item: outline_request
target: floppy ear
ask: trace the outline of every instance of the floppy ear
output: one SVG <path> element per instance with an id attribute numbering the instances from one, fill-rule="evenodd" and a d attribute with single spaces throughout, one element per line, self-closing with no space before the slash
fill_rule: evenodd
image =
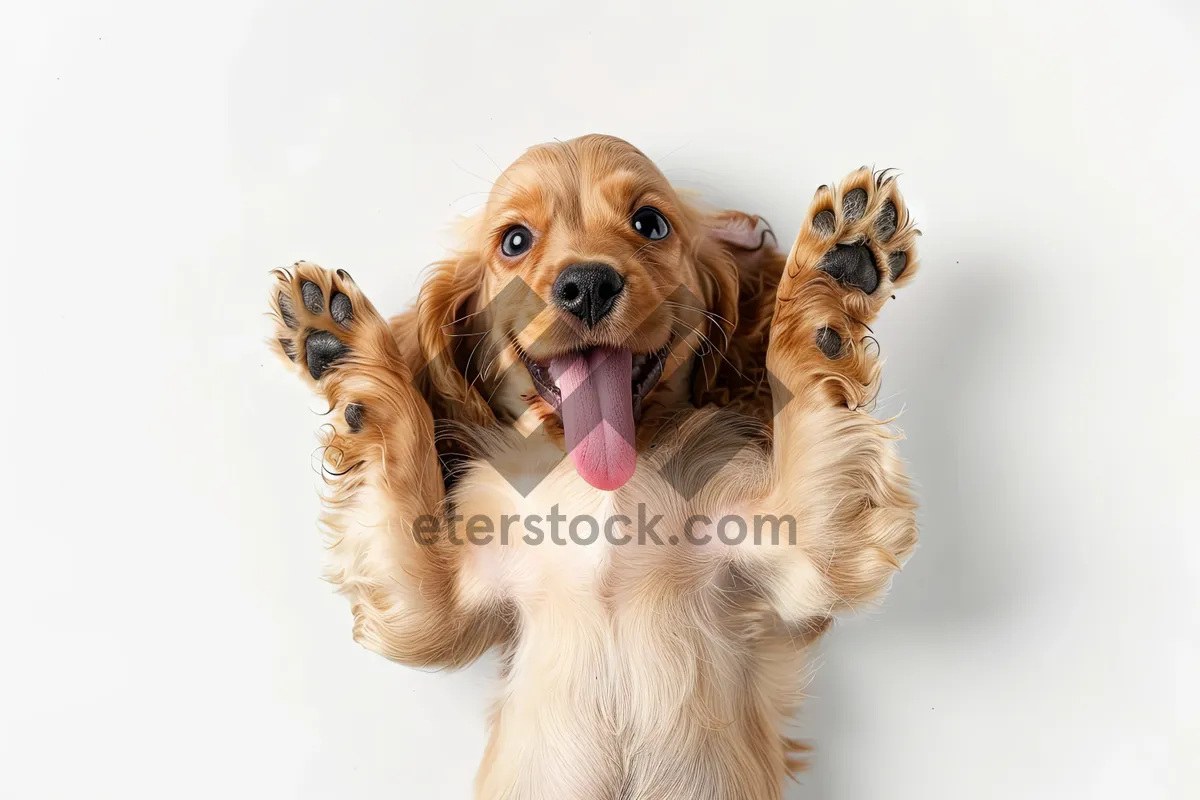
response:
<path id="1" fill-rule="evenodd" d="M 705 298 L 711 312 L 725 318 L 721 325 L 726 339 L 718 343 L 714 332 L 708 337 L 723 348 L 705 366 L 709 375 L 699 374 L 692 387 L 697 405 L 709 402 L 724 406 L 735 405 L 745 412 L 769 421 L 771 405 L 771 388 L 764 369 L 778 282 L 787 257 L 778 251 L 773 231 L 763 218 L 738 211 L 728 210 L 708 214 L 703 219 L 706 235 L 697 259 L 703 279 L 712 287 L 713 296 Z"/>
<path id="2" fill-rule="evenodd" d="M 706 224 L 697 240 L 694 259 L 697 271 L 701 300 L 708 312 L 707 334 L 707 349 L 703 350 L 693 378 L 693 393 L 697 395 L 707 391 L 718 383 L 717 377 L 738 325 L 739 313 L 739 284 L 737 264 L 729 252 L 710 233 Z"/>
<path id="3" fill-rule="evenodd" d="M 473 387 L 464 374 L 461 366 L 485 332 L 472 330 L 473 315 L 478 311 L 478 293 L 483 283 L 484 263 L 476 253 L 465 252 L 432 265 L 431 272 L 421 288 L 416 308 L 416 334 L 425 367 L 416 378 L 427 398 L 439 406 L 439 417 L 486 427 L 495 423 L 494 414 L 479 392 Z"/>

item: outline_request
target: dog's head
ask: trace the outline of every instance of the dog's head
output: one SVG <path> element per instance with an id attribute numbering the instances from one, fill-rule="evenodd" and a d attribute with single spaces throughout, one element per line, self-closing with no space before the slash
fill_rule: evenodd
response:
<path id="1" fill-rule="evenodd" d="M 482 424 L 502 419 L 530 431 L 542 424 L 553 437 L 561 437 L 581 476 L 598 488 L 615 489 L 632 477 L 638 447 L 645 444 L 651 420 L 688 402 L 698 382 L 712 379 L 738 320 L 737 264 L 713 233 L 712 221 L 681 199 L 652 161 L 631 145 L 613 137 L 594 135 L 531 148 L 500 176 L 458 257 L 436 264 L 418 302 L 418 335 L 432 389 L 446 400 L 452 417 Z"/>

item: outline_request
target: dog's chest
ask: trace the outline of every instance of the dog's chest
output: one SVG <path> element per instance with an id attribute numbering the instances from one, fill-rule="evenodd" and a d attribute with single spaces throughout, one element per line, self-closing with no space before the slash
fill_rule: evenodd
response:
<path id="1" fill-rule="evenodd" d="M 459 491 L 456 509 L 464 527 L 460 538 L 466 551 L 463 574 L 466 596 L 481 595 L 509 600 L 526 609 L 555 598 L 574 603 L 599 601 L 603 587 L 614 566 L 614 549 L 634 545 L 636 519 L 619 509 L 614 494 L 592 488 L 571 469 L 557 470 L 526 494 L 495 469 L 479 469 L 468 476 L 466 491 Z"/>
<path id="2" fill-rule="evenodd" d="M 673 473 L 663 465 L 691 461 L 689 453 L 676 447 L 663 447 L 641 456 L 633 479 L 614 493 L 589 486 L 562 451 L 529 436 L 468 465 L 450 497 L 455 513 L 454 539 L 463 549 L 460 589 L 465 601 L 513 603 L 522 614 L 532 614 L 541 606 L 556 608 L 552 613 L 563 614 L 578 606 L 606 616 L 639 592 L 650 591 L 661 597 L 661 587 L 668 584 L 674 592 L 689 594 L 705 587 L 720 591 L 721 572 L 728 569 L 730 552 L 711 538 L 704 544 L 692 535 L 738 504 L 735 499 L 707 509 L 708 518 L 695 525 L 694 509 L 671 478 Z M 727 449 L 736 455 L 743 443 L 738 442 Z M 723 455 L 713 445 L 705 453 Z"/>
<path id="3" fill-rule="evenodd" d="M 711 576 L 702 566 L 720 561 L 718 552 L 688 541 L 685 528 L 690 508 L 653 465 L 640 465 L 633 481 L 615 493 L 592 488 L 559 453 L 560 460 L 529 488 L 527 476 L 537 466 L 533 458 L 477 461 L 465 472 L 451 499 L 455 509 L 455 535 L 464 552 L 461 589 L 467 601 L 505 601 L 531 613 L 538 604 L 560 601 L 564 609 L 573 604 L 604 610 L 622 602 L 623 596 L 649 581 L 676 580 L 685 573 L 690 581 L 707 581 Z"/>
<path id="4" fill-rule="evenodd" d="M 745 674 L 755 659 L 753 620 L 744 613 L 738 588 L 728 582 L 727 553 L 684 541 L 683 522 L 690 510 L 677 493 L 649 467 L 617 493 L 598 491 L 580 479 L 567 459 L 524 495 L 492 464 L 478 464 L 464 476 L 454 495 L 456 513 L 465 519 L 495 520 L 491 536 L 464 537 L 463 599 L 480 603 L 500 601 L 512 606 L 520 622 L 505 659 L 504 703 L 496 719 L 498 740 L 511 748 L 493 753 L 497 771 L 521 764 L 524 752 L 539 752 L 539 765 L 570 765 L 552 780 L 560 797 L 613 796 L 621 783 L 627 752 L 652 753 L 668 742 L 689 738 L 712 718 L 731 725 L 747 706 L 742 682 L 729 677 Z"/>

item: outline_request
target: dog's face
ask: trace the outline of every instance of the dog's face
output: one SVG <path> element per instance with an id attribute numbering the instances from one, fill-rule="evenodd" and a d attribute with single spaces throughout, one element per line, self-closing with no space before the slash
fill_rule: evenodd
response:
<path id="1" fill-rule="evenodd" d="M 711 240 L 700 216 L 682 201 L 655 165 L 633 146 L 613 137 L 593 136 L 532 148 L 501 175 L 476 226 L 468 253 L 452 264 L 455 274 L 435 306 L 448 309 L 455 365 L 468 384 L 477 388 L 496 414 L 532 429 L 541 424 L 563 441 L 582 477 L 598 488 L 616 489 L 633 475 L 640 423 L 652 408 L 665 409 L 686 402 L 698 354 L 716 350 L 736 314 L 736 278 L 732 263 Z"/>

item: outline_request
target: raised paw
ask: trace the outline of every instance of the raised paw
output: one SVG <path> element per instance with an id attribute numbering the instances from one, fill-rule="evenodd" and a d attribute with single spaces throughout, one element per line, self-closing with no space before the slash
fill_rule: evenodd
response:
<path id="1" fill-rule="evenodd" d="M 836 187 L 822 186 L 817 191 L 789 260 L 789 276 L 798 277 L 808 270 L 818 270 L 827 274 L 852 295 L 847 301 L 848 310 L 860 311 L 859 316 L 873 316 L 896 287 L 910 279 L 917 269 L 914 242 L 919 233 L 913 225 L 893 174 L 889 171 L 874 173 L 864 167 L 851 174 Z"/>
<path id="2" fill-rule="evenodd" d="M 331 367 L 374 339 L 388 335 L 386 326 L 344 270 L 331 271 L 306 262 L 298 262 L 289 269 L 274 270 L 276 280 L 272 288 L 271 304 L 277 324 L 276 341 L 281 352 L 290 361 L 305 370 L 313 380 L 319 380 Z"/>
<path id="3" fill-rule="evenodd" d="M 887 171 L 874 173 L 864 167 L 851 174 L 836 187 L 824 186 L 817 189 L 780 281 L 767 361 L 775 376 L 797 375 L 796 382 L 816 385 L 854 409 L 868 404 L 878 386 L 878 347 L 868 327 L 896 287 L 908 282 L 917 270 L 915 239 L 919 236 L 897 187 L 894 174 Z"/>
<path id="4" fill-rule="evenodd" d="M 333 404 L 339 407 L 347 429 L 353 433 L 361 431 L 368 416 L 366 408 L 356 397 L 384 383 L 394 384 L 406 381 L 407 373 L 388 327 L 345 270 L 331 271 L 306 262 L 298 262 L 289 269 L 275 269 L 270 301 L 276 325 L 274 338 L 277 351 L 293 365 L 300 374 L 311 379 Z"/>

